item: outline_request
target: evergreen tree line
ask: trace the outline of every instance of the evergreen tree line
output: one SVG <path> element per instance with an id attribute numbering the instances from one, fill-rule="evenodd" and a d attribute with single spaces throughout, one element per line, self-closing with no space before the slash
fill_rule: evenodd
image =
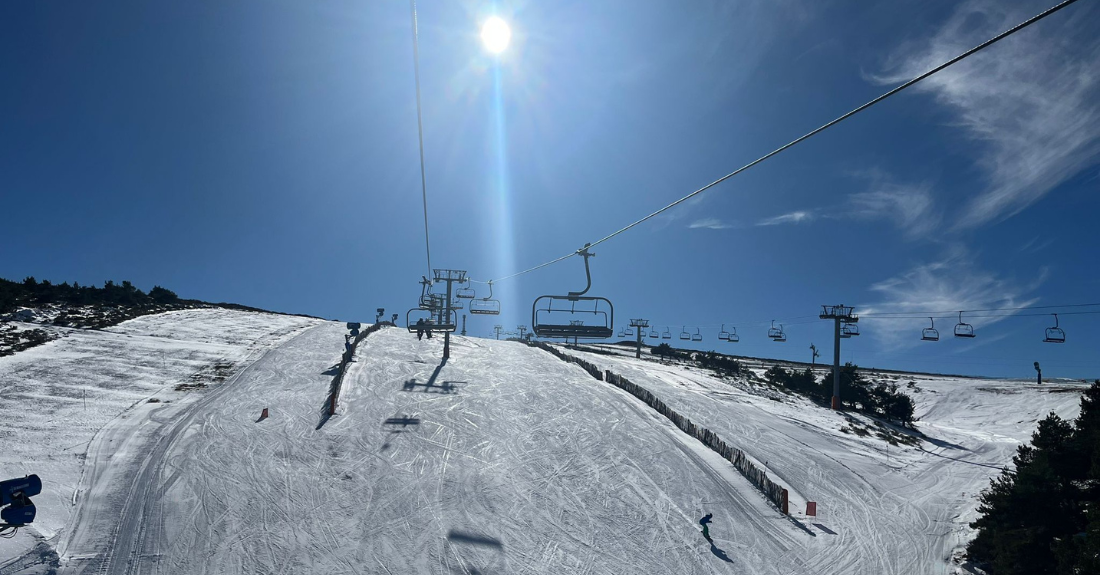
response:
<path id="1" fill-rule="evenodd" d="M 82 286 L 75 282 L 71 285 L 67 282 L 54 284 L 47 280 L 39 282 L 33 277 L 27 277 L 22 283 L 0 279 L 0 313 L 10 313 L 20 307 L 39 307 L 50 304 L 61 304 L 73 306 L 103 305 L 124 306 L 168 305 L 182 303 L 179 297 L 170 290 L 157 286 L 146 293 L 134 286 L 128 280 L 116 285 L 113 281 L 106 281 L 102 287 Z"/>
<path id="2" fill-rule="evenodd" d="M 1072 423 L 1062 419 L 1053 412 L 1040 422 L 1030 444 L 1019 446 L 1013 460 L 1015 468 L 1003 470 L 980 495 L 979 518 L 969 525 L 979 531 L 967 549 L 968 559 L 992 575 L 1079 575 L 1100 573 L 1100 425 L 1100 379 L 1082 394 L 1080 415 Z"/>
<path id="3" fill-rule="evenodd" d="M 743 373 L 743 365 L 732 357 L 712 351 L 698 352 L 677 349 L 672 347 L 666 342 L 650 348 L 652 354 L 668 359 L 675 359 L 694 364 L 700 368 L 711 369 L 721 375 L 735 376 Z"/>
<path id="4" fill-rule="evenodd" d="M 840 368 L 840 395 L 843 408 L 849 410 L 895 421 L 907 426 L 914 422 L 914 404 L 912 399 L 898 388 L 896 383 L 880 383 L 874 384 L 866 380 L 858 371 L 858 366 L 849 362 Z M 833 393 L 833 371 L 831 370 L 818 382 L 811 369 L 789 371 L 779 366 L 774 366 L 765 373 L 765 377 L 769 382 L 822 404 L 830 404 Z"/>

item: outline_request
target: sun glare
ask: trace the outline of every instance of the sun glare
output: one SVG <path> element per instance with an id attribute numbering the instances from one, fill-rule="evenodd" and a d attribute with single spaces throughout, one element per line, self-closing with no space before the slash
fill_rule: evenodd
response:
<path id="1" fill-rule="evenodd" d="M 511 32 L 507 23 L 499 17 L 494 16 L 488 19 L 484 24 L 481 31 L 481 37 L 483 44 L 488 51 L 494 54 L 499 54 L 507 48 L 511 38 Z"/>

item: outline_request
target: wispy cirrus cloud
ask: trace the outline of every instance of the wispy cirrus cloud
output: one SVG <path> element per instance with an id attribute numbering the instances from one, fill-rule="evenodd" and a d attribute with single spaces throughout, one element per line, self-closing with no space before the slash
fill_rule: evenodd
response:
<path id="1" fill-rule="evenodd" d="M 895 314 L 914 316 L 937 315 L 936 325 L 942 337 L 949 334 L 957 320 L 942 311 L 1027 307 L 1039 301 L 1032 295 L 1047 276 L 1044 268 L 1031 282 L 1020 282 L 1004 278 L 993 272 L 981 268 L 974 255 L 960 245 L 949 247 L 946 254 L 938 260 L 917 265 L 907 271 L 872 285 L 870 289 L 881 297 L 877 302 L 862 305 L 857 312 L 868 322 L 866 333 L 872 333 L 888 348 L 907 347 L 919 343 L 920 330 L 930 324 L 919 317 L 891 317 Z M 1010 311 L 996 317 L 963 317 L 977 329 L 1002 321 L 1014 313 Z"/>
<path id="2" fill-rule="evenodd" d="M 704 218 L 693 222 L 687 226 L 691 229 L 728 229 L 734 227 L 733 225 L 722 221 L 716 218 Z"/>
<path id="3" fill-rule="evenodd" d="M 847 213 L 854 217 L 869 220 L 890 220 L 910 238 L 925 236 L 937 229 L 943 216 L 935 210 L 932 195 L 932 186 L 929 182 L 915 183 L 899 183 L 881 171 L 874 171 L 860 175 L 871 182 L 868 191 L 852 194 L 848 198 Z"/>
<path id="4" fill-rule="evenodd" d="M 760 220 L 755 224 L 758 226 L 768 226 L 788 224 L 797 224 L 811 221 L 817 217 L 816 211 L 811 210 L 800 210 Z"/>
<path id="5" fill-rule="evenodd" d="M 1100 160 L 1100 37 L 1094 30 L 1100 13 L 1095 4 L 1080 3 L 1049 19 L 921 82 L 915 88 L 929 93 L 956 113 L 958 126 L 982 146 L 976 149 L 977 164 L 986 173 L 986 189 L 970 200 L 955 228 L 969 228 L 1011 217 L 1046 195 L 1055 187 Z M 892 72 L 875 78 L 883 84 L 898 83 L 956 55 L 1029 16 L 1018 7 L 991 0 L 974 0 L 961 4 L 937 34 L 928 41 L 903 45 L 893 59 Z"/>

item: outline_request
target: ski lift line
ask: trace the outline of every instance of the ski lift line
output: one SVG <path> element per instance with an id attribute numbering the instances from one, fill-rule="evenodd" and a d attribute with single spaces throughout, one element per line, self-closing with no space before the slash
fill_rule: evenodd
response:
<path id="1" fill-rule="evenodd" d="M 1043 19 L 1078 1 L 1079 0 L 1065 0 L 1060 3 L 1032 17 L 939 65 L 917 76 L 813 130 L 723 176 L 679 199 L 622 228 L 587 245 L 591 249 L 657 216 L 755 166 L 871 107 L 962 60 Z M 501 281 L 528 273 L 576 255 L 576 251 L 543 264 L 496 280 Z"/>
<path id="2" fill-rule="evenodd" d="M 419 148 L 420 158 L 420 168 L 422 179 L 422 193 L 424 217 L 425 241 L 428 274 L 431 275 L 433 270 L 430 258 L 430 249 L 426 187 L 426 177 L 422 122 L 421 92 L 419 76 L 418 31 L 418 26 L 415 0 L 410 0 L 412 16 L 412 24 L 414 44 L 414 71 L 417 112 Z"/>

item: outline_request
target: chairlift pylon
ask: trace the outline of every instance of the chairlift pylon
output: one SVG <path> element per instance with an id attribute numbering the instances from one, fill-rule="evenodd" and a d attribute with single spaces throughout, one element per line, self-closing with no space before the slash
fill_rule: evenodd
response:
<path id="1" fill-rule="evenodd" d="M 931 327 L 922 329 L 922 341 L 939 341 L 939 332 L 934 327 L 934 319 L 930 316 Z"/>
<path id="2" fill-rule="evenodd" d="M 959 322 L 954 329 L 954 334 L 956 337 L 973 338 L 976 336 L 972 325 L 962 321 L 962 310 L 959 313 Z"/>
<path id="3" fill-rule="evenodd" d="M 717 336 L 719 340 L 724 341 L 728 341 L 730 333 L 726 331 L 723 324 Z"/>
<path id="4" fill-rule="evenodd" d="M 585 296 L 591 287 L 591 274 L 588 259 L 596 254 L 589 252 L 590 243 L 576 253 L 584 258 L 587 283 L 585 289 L 579 292 L 569 292 L 565 295 L 541 295 L 532 303 L 532 331 L 536 336 L 548 338 L 605 339 L 613 336 L 614 310 L 611 300 L 601 297 Z M 579 315 L 588 316 L 596 321 L 591 325 L 579 324 L 568 319 L 575 318 Z M 555 309 L 554 303 L 565 304 Z M 579 310 L 578 303 L 582 306 Z"/>
<path id="5" fill-rule="evenodd" d="M 1060 328 L 1057 314 L 1052 314 L 1055 319 L 1055 326 L 1046 329 L 1044 342 L 1051 343 L 1065 343 L 1065 332 Z"/>
<path id="6" fill-rule="evenodd" d="M 691 336 L 691 340 L 694 341 L 702 341 L 703 337 L 700 332 L 700 328 L 697 328 L 697 332 Z"/>
<path id="7" fill-rule="evenodd" d="M 686 331 L 686 326 L 683 326 L 681 331 L 678 337 L 682 340 L 689 340 L 691 339 L 691 335 L 690 333 Z"/>

